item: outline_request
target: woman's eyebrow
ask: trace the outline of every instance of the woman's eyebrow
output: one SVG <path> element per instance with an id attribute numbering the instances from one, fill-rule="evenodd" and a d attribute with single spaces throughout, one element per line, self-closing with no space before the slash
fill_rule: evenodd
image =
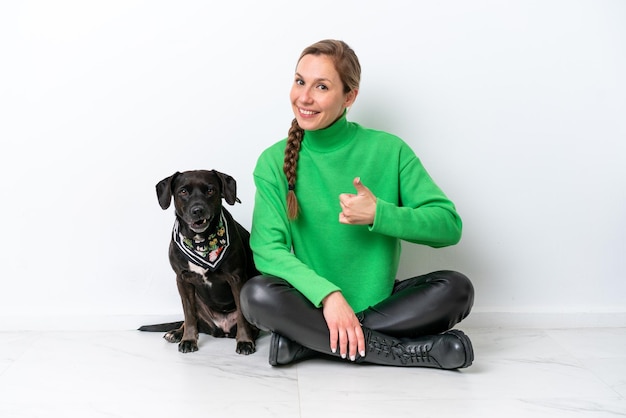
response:
<path id="1" fill-rule="evenodd" d="M 330 79 L 321 77 L 323 78 L 317 78 L 312 81 L 314 82 L 323 82 L 332 83 L 332 81 Z M 304 77 L 300 74 L 297 72 L 296 71 L 295 76 L 298 78 L 304 79 Z"/>

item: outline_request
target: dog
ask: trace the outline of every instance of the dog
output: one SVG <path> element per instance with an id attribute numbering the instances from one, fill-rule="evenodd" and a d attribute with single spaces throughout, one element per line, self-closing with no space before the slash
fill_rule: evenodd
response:
<path id="1" fill-rule="evenodd" d="M 232 176 L 213 170 L 195 170 L 175 173 L 157 183 L 156 191 L 160 207 L 164 210 L 168 209 L 173 199 L 176 217 L 169 248 L 169 262 L 176 275 L 177 288 L 181 298 L 185 321 L 166 324 L 140 326 L 140 331 L 167 331 L 164 337 L 168 342 L 179 343 L 178 350 L 183 353 L 198 351 L 198 336 L 200 332 L 217 337 L 236 338 L 236 353 L 248 355 L 256 351 L 255 341 L 260 331 L 248 322 L 241 312 L 239 299 L 242 286 L 250 278 L 260 273 L 255 268 L 249 243 L 249 232 L 237 222 L 222 204 L 222 198 L 231 206 L 238 202 L 236 182 Z"/>

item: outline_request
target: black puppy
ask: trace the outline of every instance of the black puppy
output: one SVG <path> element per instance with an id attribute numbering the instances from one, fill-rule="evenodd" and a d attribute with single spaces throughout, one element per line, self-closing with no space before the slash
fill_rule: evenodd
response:
<path id="1" fill-rule="evenodd" d="M 163 210 L 168 209 L 173 196 L 176 216 L 169 249 L 169 259 L 176 276 L 178 290 L 182 301 L 184 322 L 143 326 L 138 330 L 147 331 L 168 331 L 163 337 L 171 343 L 179 342 L 179 351 L 185 353 L 199 350 L 197 342 L 199 331 L 217 337 L 237 338 L 236 353 L 248 355 L 255 352 L 255 341 L 260 331 L 246 321 L 240 310 L 239 301 L 241 287 L 250 278 L 258 274 L 254 265 L 249 244 L 249 232 L 233 219 L 231 215 L 222 205 L 222 198 L 230 205 L 240 201 L 236 195 L 236 181 L 230 176 L 214 170 L 193 170 L 175 174 L 160 181 L 156 186 L 158 201 Z"/>

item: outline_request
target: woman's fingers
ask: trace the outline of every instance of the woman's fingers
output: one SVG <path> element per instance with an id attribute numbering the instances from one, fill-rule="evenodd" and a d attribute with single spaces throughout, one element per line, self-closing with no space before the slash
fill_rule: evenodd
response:
<path id="1" fill-rule="evenodd" d="M 330 339 L 330 346 L 332 353 L 336 353 L 337 351 L 338 345 L 338 341 L 339 333 L 337 328 L 335 327 L 329 327 Z"/>
<path id="2" fill-rule="evenodd" d="M 349 342 L 349 336 L 346 331 L 345 329 L 339 332 L 339 339 L 340 353 L 342 358 L 346 358 L 348 350 Z"/>

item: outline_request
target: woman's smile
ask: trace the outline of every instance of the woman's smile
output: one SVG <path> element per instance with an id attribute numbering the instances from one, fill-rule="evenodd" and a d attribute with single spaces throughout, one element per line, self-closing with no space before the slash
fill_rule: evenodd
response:
<path id="1" fill-rule="evenodd" d="M 314 116 L 320 113 L 315 111 L 299 108 L 299 111 L 302 116 L 307 117 Z"/>

